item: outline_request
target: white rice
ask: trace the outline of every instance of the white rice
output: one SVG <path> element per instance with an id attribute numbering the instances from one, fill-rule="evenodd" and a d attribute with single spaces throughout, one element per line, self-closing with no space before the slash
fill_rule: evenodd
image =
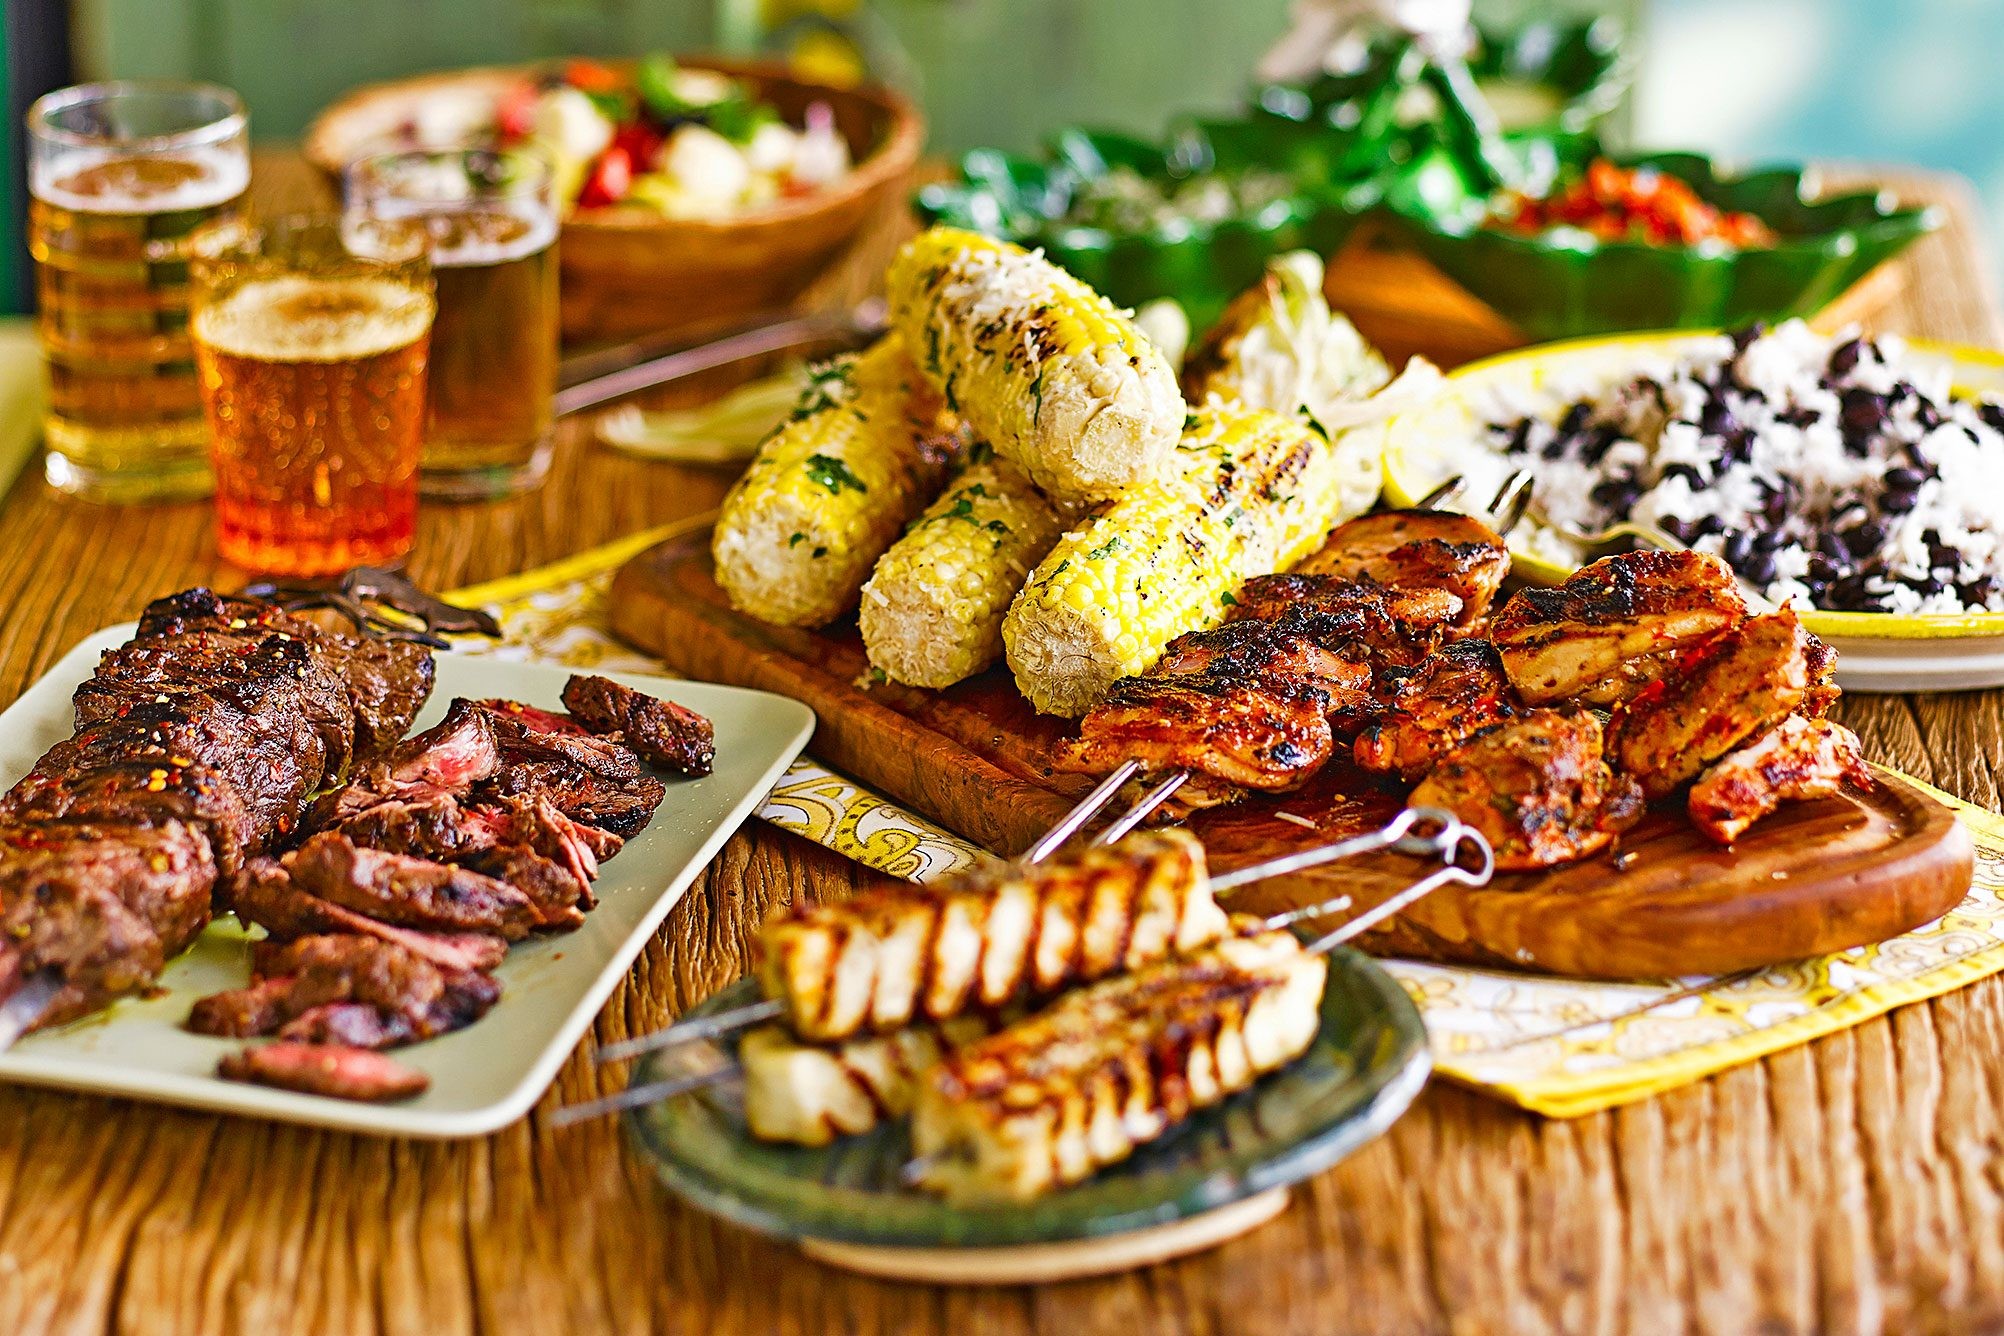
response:
<path id="1" fill-rule="evenodd" d="M 1702 550 L 1723 556 L 1770 600 L 1826 609 L 1931 613 L 2004 610 L 2004 403 L 1951 397 L 1948 366 L 1912 358 L 1897 338 L 1863 339 L 1850 329 L 1827 338 L 1792 320 L 1769 333 L 1695 339 L 1674 357 L 1645 356 L 1617 383 L 1549 384 L 1534 397 L 1500 391 L 1482 414 L 1494 455 L 1468 474 L 1474 497 L 1518 467 L 1533 471 L 1535 507 L 1555 524 L 1595 531 L 1624 518 L 1654 524 Z M 1540 529 L 1530 544 L 1540 554 L 1568 562 L 1577 556 L 1562 535 Z"/>

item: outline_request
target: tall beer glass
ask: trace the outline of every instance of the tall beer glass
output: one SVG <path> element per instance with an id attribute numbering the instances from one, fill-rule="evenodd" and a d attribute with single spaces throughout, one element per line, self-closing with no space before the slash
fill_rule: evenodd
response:
<path id="1" fill-rule="evenodd" d="M 426 496 L 451 499 L 491 497 L 530 488 L 541 481 L 549 465 L 558 347 L 557 217 L 550 160 L 531 150 L 452 149 L 398 152 L 360 160 L 346 175 L 346 206 L 352 216 L 422 219 L 430 230 L 438 309 L 431 344 L 426 442 L 422 458 L 421 489 Z"/>
<path id="2" fill-rule="evenodd" d="M 230 240 L 203 238 L 197 245 L 192 330 L 215 475 L 218 547 L 226 560 L 251 569 L 301 576 L 329 574 L 358 564 L 391 565 L 406 556 L 414 542 L 418 459 L 422 441 L 427 347 L 434 312 L 425 230 L 415 222 L 302 216 L 272 221 Z"/>
<path id="3" fill-rule="evenodd" d="M 204 426 L 188 333 L 188 245 L 198 229 L 233 226 L 242 215 L 249 176 L 246 112 L 236 95 L 225 88 L 198 84 L 108 83 L 62 89 L 37 101 L 28 112 L 29 242 L 38 273 L 39 325 L 48 377 L 46 477 L 58 489 L 97 500 L 128 501 L 203 495 L 210 487 Z"/>

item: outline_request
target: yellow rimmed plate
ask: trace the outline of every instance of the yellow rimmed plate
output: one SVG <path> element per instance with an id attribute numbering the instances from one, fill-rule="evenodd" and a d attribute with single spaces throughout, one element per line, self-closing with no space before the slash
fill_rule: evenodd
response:
<path id="1" fill-rule="evenodd" d="M 1667 362 L 1714 333 L 1682 331 L 1577 340 L 1541 345 L 1472 363 L 1448 374 L 1445 390 L 1428 406 L 1401 415 L 1383 426 L 1386 498 L 1391 505 L 1408 506 L 1455 473 L 1471 478 L 1461 504 L 1485 503 L 1510 467 L 1487 445 L 1481 428 L 1505 399 L 1549 399 L 1552 408 L 1636 374 L 1643 362 Z M 1804 611 L 1803 623 L 1839 651 L 1839 684 L 1855 691 L 1961 690 L 2004 685 L 2004 612 L 1922 614 Z M 1922 364 L 1947 364 L 1956 394 L 2004 396 L 2004 352 L 1907 339 L 1908 354 Z M 1532 584 L 1555 584 L 1579 567 L 1563 538 L 1527 525 L 1510 536 L 1515 575 Z"/>

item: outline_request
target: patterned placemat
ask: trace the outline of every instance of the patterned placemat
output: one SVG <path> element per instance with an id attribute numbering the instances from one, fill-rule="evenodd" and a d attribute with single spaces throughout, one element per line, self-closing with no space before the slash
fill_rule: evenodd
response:
<path id="1" fill-rule="evenodd" d="M 1422 1009 L 1432 1040 L 1437 1071 L 1444 1076 L 1550 1117 L 1576 1116 L 1631 1102 L 1849 1026 L 1900 1005 L 1938 995 L 2004 968 L 2004 819 L 1929 788 L 1958 811 L 1976 837 L 1978 854 L 1973 889 L 1956 910 L 1919 930 L 1875 945 L 1737 976 L 1613 984 L 1398 961 L 1383 962 Z M 502 643 L 462 643 L 461 649 L 584 667 L 664 672 L 661 664 L 611 637 L 606 603 L 613 574 L 627 559 L 666 538 L 710 523 L 704 517 L 641 534 L 542 570 L 464 590 L 453 597 L 489 606 L 507 630 Z M 758 814 L 761 818 L 892 875 L 923 882 L 992 857 L 983 850 L 804 757 L 784 776 Z"/>

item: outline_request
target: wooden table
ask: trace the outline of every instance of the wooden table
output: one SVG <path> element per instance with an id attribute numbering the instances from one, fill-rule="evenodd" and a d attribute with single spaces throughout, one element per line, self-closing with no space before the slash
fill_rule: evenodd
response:
<path id="1" fill-rule="evenodd" d="M 1926 1331 L 2004 1324 L 2004 983 L 1994 979 L 1633 1107 L 1573 1122 L 1548 1122 L 1446 1085 L 1433 1086 L 1392 1134 L 1298 1192 L 1295 1206 L 1273 1224 L 1209 1254 L 1123 1276 L 1038 1290 L 947 1290 L 874 1283 L 834 1271 L 686 1207 L 659 1187 L 611 1121 L 551 1132 L 546 1111 L 618 1083 L 575 1054 L 536 1114 L 489 1139 L 453 1144 L 396 1143 L 21 1088 L 0 1096 L 0 1333 L 61 1332 L 713 1332 L 1083 1332 Z M 12 489 L 0 518 L 0 701 L 11 700 L 77 640 L 173 587 L 243 578 L 216 562 L 204 506 L 111 510 L 64 501 L 31 475 Z M 570 425 L 549 486 L 518 502 L 425 511 L 414 573 L 434 588 L 510 573 L 716 503 L 724 475 L 634 462 L 590 444 Z M 600 1043 L 656 1025 L 741 972 L 748 930 L 769 902 L 844 893 L 863 878 L 846 860 L 754 822 L 697 882 L 596 1024 Z M 2004 692 L 1845 701 L 1873 756 L 1995 809 L 2004 772 Z M 1912 250 L 1874 315 L 1879 328 L 2004 344 L 1968 190 L 1935 178 L 1907 187 L 1948 207 L 1949 228 Z M 320 187 L 291 159 L 265 157 L 256 168 L 263 201 L 300 201 Z"/>

